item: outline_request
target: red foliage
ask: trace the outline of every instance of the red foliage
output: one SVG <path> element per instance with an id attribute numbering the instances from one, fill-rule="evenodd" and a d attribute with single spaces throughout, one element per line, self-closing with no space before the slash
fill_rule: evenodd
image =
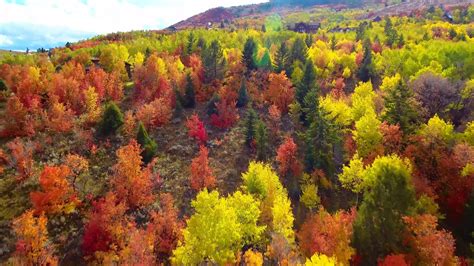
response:
<path id="1" fill-rule="evenodd" d="M 87 87 L 91 86 L 94 87 L 99 97 L 99 100 L 103 100 L 105 98 L 106 92 L 106 87 L 107 83 L 108 75 L 102 68 L 95 67 L 91 67 L 89 71 L 86 76 Z"/>
<path id="2" fill-rule="evenodd" d="M 153 126 L 157 127 L 165 125 L 170 121 L 172 114 L 172 109 L 170 103 L 163 98 L 158 98 L 151 102 L 152 103 L 142 105 L 137 111 L 136 118 L 142 122 L 147 129 Z"/>
<path id="3" fill-rule="evenodd" d="M 182 239 L 182 230 L 184 227 L 184 223 L 178 219 L 178 212 L 173 203 L 173 197 L 169 194 L 163 194 L 160 198 L 161 210 L 158 212 L 153 212 L 151 215 L 151 221 L 147 229 L 154 235 L 155 243 L 154 248 L 156 256 L 161 259 L 166 259 L 170 256 L 180 240 Z"/>
<path id="4" fill-rule="evenodd" d="M 340 77 L 341 78 L 337 78 L 335 81 L 333 89 L 331 91 L 332 96 L 338 99 L 344 96 L 345 95 L 344 90 L 344 89 L 346 85 L 344 82 L 344 78 Z"/>
<path id="5" fill-rule="evenodd" d="M 62 132 L 62 133 L 71 131 L 73 127 L 74 116 L 73 111 L 69 109 L 62 103 L 54 102 L 50 107 L 48 115 L 47 127 L 53 131 L 58 132 Z"/>
<path id="6" fill-rule="evenodd" d="M 17 96 L 13 95 L 8 99 L 6 107 L 5 116 L 5 124 L 0 136 L 4 137 L 21 136 L 31 136 L 35 134 L 35 125 L 33 117 L 31 113 L 32 110 L 27 108 L 20 100 Z"/>
<path id="7" fill-rule="evenodd" d="M 271 73 L 269 76 L 269 82 L 268 89 L 265 93 L 266 100 L 273 104 L 275 104 L 282 113 L 287 113 L 289 104 L 293 103 L 294 95 L 294 89 L 290 80 L 286 76 L 284 71 L 279 74 Z"/>
<path id="8" fill-rule="evenodd" d="M 142 66 L 137 67 L 134 71 L 133 78 L 135 86 L 134 95 L 134 99 L 136 103 L 149 102 L 156 98 L 162 98 L 169 99 L 173 93 L 171 86 L 165 76 L 160 76 L 160 67 L 157 62 L 159 58 L 154 54 L 147 59 L 146 63 Z"/>
<path id="9" fill-rule="evenodd" d="M 226 129 L 231 127 L 238 121 L 239 117 L 238 112 L 236 106 L 236 101 L 229 102 L 223 99 L 221 99 L 216 105 L 217 110 L 218 114 L 212 114 L 211 117 L 211 122 L 214 126 L 222 129 Z"/>
<path id="10" fill-rule="evenodd" d="M 415 264 L 426 265 L 448 265 L 455 264 L 454 252 L 455 250 L 455 242 L 451 233 L 445 230 L 437 230 L 438 225 L 436 216 L 425 214 L 423 215 L 418 215 L 414 217 L 402 217 L 407 226 L 408 234 L 406 241 L 411 248 L 415 252 L 414 256 Z"/>
<path id="11" fill-rule="evenodd" d="M 212 172 L 212 170 L 209 166 L 208 154 L 209 152 L 205 146 L 201 146 L 200 151 L 198 156 L 192 160 L 190 171 L 191 172 L 190 181 L 192 189 L 198 191 L 204 188 L 211 188 L 215 187 L 216 179 Z"/>
<path id="12" fill-rule="evenodd" d="M 131 208 L 144 206 L 153 202 L 154 196 L 152 193 L 152 185 L 153 187 L 151 169 L 147 168 L 143 169 L 141 168 L 142 160 L 140 146 L 134 139 L 129 144 L 118 149 L 116 153 L 118 161 L 113 167 L 114 173 L 111 182 L 116 193 L 118 199 L 126 203 Z"/>
<path id="13" fill-rule="evenodd" d="M 119 101 L 122 99 L 123 95 L 123 85 L 120 72 L 115 71 L 109 74 L 107 80 L 105 90 L 108 99 L 115 101 Z"/>
<path id="14" fill-rule="evenodd" d="M 349 261 L 354 253 L 354 250 L 350 247 L 350 243 L 352 236 L 352 224 L 356 216 L 356 212 L 354 208 L 349 212 L 340 212 L 332 215 L 321 209 L 319 213 L 311 216 L 305 221 L 297 235 L 302 250 L 306 256 L 310 256 L 316 253 L 322 253 L 328 256 L 335 256 L 337 260 L 343 263 Z"/>
<path id="15" fill-rule="evenodd" d="M 291 175 L 295 177 L 299 176 L 301 174 L 302 168 L 301 162 L 298 160 L 297 153 L 297 146 L 292 138 L 288 136 L 285 140 L 279 147 L 277 151 L 277 155 L 276 159 L 279 165 L 279 173 L 284 176 L 291 172 Z"/>
<path id="16" fill-rule="evenodd" d="M 33 171 L 33 155 L 36 149 L 36 144 L 32 142 L 24 142 L 19 138 L 14 139 L 14 140 L 7 143 L 6 146 L 9 150 L 9 154 L 10 156 L 6 158 L 9 166 L 15 168 L 17 173 L 16 177 L 19 182 L 23 181 L 30 177 Z"/>
<path id="17" fill-rule="evenodd" d="M 210 91 L 205 89 L 202 84 L 204 79 L 204 71 L 202 61 L 200 57 L 195 54 L 192 54 L 189 58 L 189 66 L 191 69 L 191 75 L 196 95 L 196 100 L 200 102 L 204 102 L 208 100 L 212 95 Z"/>
<path id="18" fill-rule="evenodd" d="M 396 254 L 398 255 L 390 255 L 386 256 L 383 260 L 379 260 L 377 265 L 380 266 L 409 266 L 408 262 L 405 259 L 405 255 L 401 254 Z"/>
<path id="19" fill-rule="evenodd" d="M 401 149 L 402 132 L 401 131 L 399 126 L 397 125 L 391 125 L 384 121 L 380 126 L 380 130 L 383 135 L 383 144 L 385 151 L 386 154 L 390 154 L 395 153 L 399 154 Z"/>
<path id="20" fill-rule="evenodd" d="M 194 138 L 198 141 L 200 145 L 204 145 L 207 141 L 208 137 L 204 124 L 199 118 L 197 114 L 193 114 L 186 122 L 186 125 L 188 129 L 188 135 L 193 138 Z"/>
<path id="21" fill-rule="evenodd" d="M 67 178 L 71 173 L 70 169 L 66 166 L 62 165 L 63 166 L 46 166 L 42 172 L 39 179 L 39 183 L 42 191 L 31 192 L 30 197 L 36 213 L 42 213 L 53 214 L 61 212 L 71 212 L 79 202 L 76 196 L 67 180 Z"/>

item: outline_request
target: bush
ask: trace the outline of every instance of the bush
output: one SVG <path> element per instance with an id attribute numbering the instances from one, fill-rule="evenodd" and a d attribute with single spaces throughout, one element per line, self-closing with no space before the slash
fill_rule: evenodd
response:
<path id="1" fill-rule="evenodd" d="M 157 146 L 156 142 L 151 139 L 148 134 L 142 122 L 139 122 L 139 124 L 137 136 L 137 142 L 140 144 L 142 151 L 141 153 L 142 159 L 145 164 L 150 162 L 156 154 L 157 150 Z"/>
<path id="2" fill-rule="evenodd" d="M 103 114 L 102 120 L 99 126 L 99 131 L 102 135 L 107 136 L 115 133 L 119 127 L 120 128 L 123 125 L 124 121 L 124 117 L 119 107 L 113 102 L 109 103 L 108 103 Z"/>

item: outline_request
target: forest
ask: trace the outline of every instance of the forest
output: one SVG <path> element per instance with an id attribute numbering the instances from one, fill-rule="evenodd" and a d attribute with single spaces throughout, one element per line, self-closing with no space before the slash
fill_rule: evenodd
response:
<path id="1" fill-rule="evenodd" d="M 109 34 L 34 53 L 1 53 L 0 58 L 0 264 L 13 265 L 435 265 L 474 265 L 474 4 L 448 10 L 434 6 L 408 14 L 377 19 L 360 19 L 361 9 L 345 9 L 336 13 L 328 7 L 255 17 L 241 17 L 209 29 L 199 28 L 170 31 L 135 31 Z M 290 23 L 309 22 L 316 19 L 322 24 L 315 33 L 299 33 L 287 29 Z"/>

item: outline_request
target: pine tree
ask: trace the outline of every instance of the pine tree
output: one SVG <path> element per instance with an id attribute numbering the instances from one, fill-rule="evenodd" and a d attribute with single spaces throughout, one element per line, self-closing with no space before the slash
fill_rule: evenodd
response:
<path id="1" fill-rule="evenodd" d="M 305 39 L 305 43 L 307 47 L 311 47 L 313 43 L 313 39 L 311 34 L 307 34 Z"/>
<path id="2" fill-rule="evenodd" d="M 254 39 L 252 38 L 248 38 L 244 46 L 242 59 L 243 63 L 246 67 L 248 72 L 255 70 L 257 67 L 255 61 L 255 55 L 257 46 Z"/>
<path id="3" fill-rule="evenodd" d="M 211 99 L 210 99 L 206 105 L 206 112 L 208 116 L 219 113 L 217 111 L 217 109 L 216 104 L 220 101 L 220 97 L 216 94 L 214 94 Z"/>
<path id="4" fill-rule="evenodd" d="M 274 62 L 274 66 L 275 72 L 279 73 L 283 71 L 289 72 L 289 56 L 288 54 L 289 52 L 285 42 L 283 41 L 280 46 L 276 53 Z"/>
<path id="5" fill-rule="evenodd" d="M 137 141 L 140 145 L 142 150 L 141 154 L 143 162 L 146 164 L 150 162 L 156 154 L 157 150 L 157 145 L 155 141 L 150 138 L 142 122 L 139 122 L 137 137 Z"/>
<path id="6" fill-rule="evenodd" d="M 366 82 L 370 80 L 373 76 L 374 69 L 373 71 L 372 57 L 371 44 L 369 39 L 365 39 L 367 40 L 364 43 L 364 52 L 363 59 L 358 71 L 358 77 L 361 81 Z"/>
<path id="7" fill-rule="evenodd" d="M 185 89 L 184 102 L 183 106 L 186 108 L 191 108 L 195 107 L 195 91 L 193 81 L 190 73 L 188 73 L 186 79 L 186 85 Z"/>
<path id="8" fill-rule="evenodd" d="M 124 117 L 120 109 L 114 102 L 109 102 L 111 103 L 108 103 L 103 114 L 102 120 L 99 126 L 99 131 L 102 135 L 107 136 L 115 133 L 117 129 L 121 127 L 124 122 Z"/>
<path id="9" fill-rule="evenodd" d="M 305 42 L 300 38 L 296 38 L 296 39 L 290 51 L 289 58 L 289 62 L 292 66 L 294 62 L 298 60 L 301 62 L 305 62 L 307 57 L 307 51 L 308 49 Z"/>
<path id="10" fill-rule="evenodd" d="M 393 27 L 392 21 L 391 21 L 390 17 L 386 17 L 385 20 L 384 33 L 385 31 L 386 39 L 385 44 L 390 47 L 392 47 L 398 39 L 398 35 L 396 31 Z"/>
<path id="11" fill-rule="evenodd" d="M 246 145 L 249 146 L 251 145 L 255 138 L 255 133 L 257 120 L 258 118 L 257 114 L 254 110 L 250 108 L 247 112 L 247 117 L 245 123 L 245 131 L 246 141 Z"/>
<path id="12" fill-rule="evenodd" d="M 195 37 L 193 32 L 192 32 L 188 35 L 188 39 L 186 44 L 185 53 L 186 55 L 190 55 L 192 54 L 195 40 Z"/>
<path id="13" fill-rule="evenodd" d="M 304 73 L 301 83 L 297 85 L 296 92 L 296 99 L 299 104 L 303 107 L 305 106 L 305 102 L 304 100 L 308 92 L 312 90 L 312 89 L 316 87 L 316 76 L 315 69 L 313 63 L 311 59 L 307 59 L 305 66 Z"/>
<path id="14" fill-rule="evenodd" d="M 204 71 L 205 81 L 209 83 L 216 79 L 222 79 L 224 72 L 226 63 L 221 45 L 218 40 L 214 40 L 209 47 L 203 44 L 202 53 L 202 58 L 204 67 Z"/>
<path id="15" fill-rule="evenodd" d="M 8 88 L 5 82 L 1 79 L 0 80 L 0 91 L 7 91 L 8 89 Z"/>
<path id="16" fill-rule="evenodd" d="M 248 102 L 248 95 L 246 87 L 245 82 L 246 81 L 242 80 L 240 90 L 239 88 L 239 92 L 237 102 L 237 107 L 241 108 L 246 106 Z"/>
<path id="17" fill-rule="evenodd" d="M 268 151 L 269 149 L 268 144 L 269 140 L 267 127 L 263 121 L 259 120 L 256 125 L 255 132 L 256 151 L 257 159 L 263 161 L 267 159 L 268 155 Z"/>
<path id="18" fill-rule="evenodd" d="M 266 50 L 259 63 L 259 69 L 268 70 L 266 71 L 271 71 L 272 69 L 272 62 L 269 51 L 267 50 Z"/>
<path id="19" fill-rule="evenodd" d="M 335 35 L 332 35 L 330 42 L 330 46 L 332 51 L 334 51 L 336 49 L 336 45 L 337 43 Z"/>
<path id="20" fill-rule="evenodd" d="M 393 125 L 399 124 L 401 130 L 406 134 L 413 133 L 414 127 L 416 126 L 418 119 L 418 114 L 411 104 L 413 95 L 410 89 L 405 86 L 404 82 L 400 79 L 398 83 L 393 89 L 389 90 L 387 95 L 384 97 L 385 103 L 385 109 L 384 120 Z"/>

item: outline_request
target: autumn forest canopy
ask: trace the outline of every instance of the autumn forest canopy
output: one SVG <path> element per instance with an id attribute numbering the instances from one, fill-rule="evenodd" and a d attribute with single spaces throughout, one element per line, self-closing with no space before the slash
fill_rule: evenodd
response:
<path id="1" fill-rule="evenodd" d="M 375 5 L 350 9 L 351 1 L 340 1 L 346 7 L 336 10 L 328 6 L 312 6 L 330 1 L 271 1 L 281 11 L 295 3 L 302 8 L 276 14 L 267 3 L 253 8 L 250 16 L 241 6 L 236 16 L 203 27 L 115 33 L 32 53 L 0 53 L 0 264 L 15 265 L 230 265 L 473 265 L 474 257 L 474 5 L 427 6 L 399 14 L 385 14 Z"/>

